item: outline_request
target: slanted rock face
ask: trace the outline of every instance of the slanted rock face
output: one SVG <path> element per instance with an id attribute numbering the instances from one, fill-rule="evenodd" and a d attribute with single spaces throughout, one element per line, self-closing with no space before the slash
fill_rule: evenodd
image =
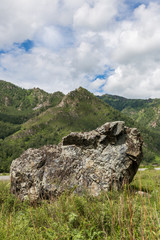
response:
<path id="1" fill-rule="evenodd" d="M 98 195 L 102 190 L 106 191 L 111 189 L 113 187 L 117 189 L 121 188 L 125 182 L 131 182 L 137 171 L 142 158 L 142 140 L 140 134 L 137 129 L 125 127 L 123 121 L 107 123 L 93 131 L 80 133 L 72 133 L 63 138 L 62 142 L 57 146 L 45 146 L 39 149 L 29 149 L 23 153 L 20 157 L 13 161 L 11 167 L 11 192 L 17 195 L 22 200 L 28 198 L 33 201 L 43 198 L 49 198 L 52 196 L 57 196 L 67 189 L 75 189 L 75 191 L 80 193 L 86 189 L 93 195 Z"/>

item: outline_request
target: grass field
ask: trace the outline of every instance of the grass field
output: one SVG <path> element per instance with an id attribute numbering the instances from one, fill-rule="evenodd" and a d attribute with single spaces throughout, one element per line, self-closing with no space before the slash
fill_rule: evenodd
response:
<path id="1" fill-rule="evenodd" d="M 10 186 L 8 182 L 0 182 L 0 240 L 17 240 L 21 239 L 30 240 L 34 239 L 39 240 L 43 239 L 56 240 L 101 240 L 105 239 L 110 240 L 128 239 L 135 240 L 141 239 L 148 240 L 160 239 L 160 171 L 149 170 L 142 172 L 138 172 L 135 179 L 129 187 L 125 186 L 124 191 L 118 192 L 110 191 L 112 192 L 104 193 L 97 197 L 92 197 L 86 194 L 82 196 L 78 196 L 74 194 L 69 194 L 65 193 L 60 197 L 49 202 L 45 201 L 42 202 L 33 206 L 28 202 L 21 203 L 15 196 L 11 195 L 9 190 Z"/>

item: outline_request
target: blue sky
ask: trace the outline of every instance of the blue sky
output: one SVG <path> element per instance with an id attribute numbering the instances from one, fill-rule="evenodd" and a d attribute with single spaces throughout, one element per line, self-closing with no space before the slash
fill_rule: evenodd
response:
<path id="1" fill-rule="evenodd" d="M 49 92 L 61 91 L 66 93 L 80 86 L 84 87 L 96 94 L 115 94 L 131 98 L 139 98 L 160 97 L 160 32 L 159 28 L 160 18 L 160 2 L 157 0 L 84 0 L 22 0 L 6 0 L 1 3 L 0 8 L 1 12 L 0 19 L 0 79 L 8 81 L 25 88 L 39 87 Z"/>
<path id="2" fill-rule="evenodd" d="M 34 49 L 34 42 L 31 40 L 28 39 L 23 42 L 21 43 L 15 43 L 13 44 L 19 48 L 23 49 L 27 52 L 29 52 L 33 47 Z"/>

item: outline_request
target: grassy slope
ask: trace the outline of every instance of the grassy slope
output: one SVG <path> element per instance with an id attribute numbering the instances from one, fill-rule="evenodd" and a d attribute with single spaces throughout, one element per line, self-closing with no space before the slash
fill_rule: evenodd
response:
<path id="1" fill-rule="evenodd" d="M 118 111 L 114 109 L 105 103 L 83 88 L 79 88 L 79 89 L 72 92 L 63 98 L 63 100 L 60 105 L 50 108 L 22 125 L 20 130 L 11 136 L 5 139 L 0 145 L 1 170 L 9 170 L 9 166 L 12 160 L 19 156 L 24 150 L 30 147 L 36 148 L 48 144 L 56 144 L 61 141 L 62 137 L 66 135 L 72 131 L 88 131 L 94 129 L 108 121 L 125 120 L 127 125 L 133 125 L 133 121 L 126 117 Z"/>
<path id="2" fill-rule="evenodd" d="M 15 196 L 11 195 L 9 189 L 9 183 L 0 183 L 0 240 L 16 240 L 20 239 L 25 240 L 40 240 L 38 239 L 65 240 L 69 239 L 76 240 L 106 240 L 104 239 L 110 240 L 114 239 L 118 240 L 123 239 L 127 240 L 134 239 L 138 240 L 145 239 L 152 239 L 156 240 L 160 239 L 160 227 L 159 223 L 160 215 L 160 192 L 159 185 L 160 171 L 149 170 L 151 171 L 139 172 L 130 187 L 126 186 L 123 192 L 116 192 L 112 191 L 107 193 L 103 193 L 97 197 L 92 197 L 87 194 L 83 194 L 82 196 L 75 195 L 74 193 L 65 193 L 60 197 L 49 202 L 44 201 L 40 204 L 33 206 L 28 202 L 21 203 Z M 138 191 L 145 191 L 142 195 Z"/>

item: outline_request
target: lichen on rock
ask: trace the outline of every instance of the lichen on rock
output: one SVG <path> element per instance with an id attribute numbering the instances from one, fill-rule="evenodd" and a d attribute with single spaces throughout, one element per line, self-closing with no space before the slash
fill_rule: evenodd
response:
<path id="1" fill-rule="evenodd" d="M 45 146 L 38 149 L 29 149 L 26 151 L 18 158 L 12 162 L 10 173 L 11 175 L 11 192 L 17 195 L 22 201 L 28 198 L 32 201 L 35 201 L 42 198 L 47 198 L 56 197 L 66 190 L 74 189 L 75 192 L 80 193 L 86 190 L 91 194 L 97 196 L 102 190 L 107 191 L 113 188 L 119 189 L 126 183 L 130 183 L 137 171 L 142 158 L 142 139 L 139 131 L 135 128 L 129 128 L 124 125 L 124 122 L 119 121 L 115 122 L 109 122 L 94 130 L 89 132 L 72 133 L 63 138 L 62 142 L 58 145 Z"/>

